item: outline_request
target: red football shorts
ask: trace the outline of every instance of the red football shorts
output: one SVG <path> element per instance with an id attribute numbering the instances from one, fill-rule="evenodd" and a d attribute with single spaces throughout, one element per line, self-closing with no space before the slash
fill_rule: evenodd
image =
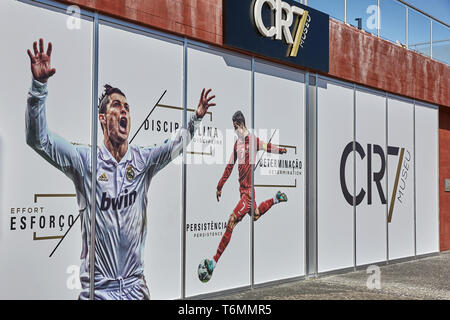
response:
<path id="1" fill-rule="evenodd" d="M 238 221 L 241 221 L 243 217 L 247 214 L 251 215 L 251 188 L 249 191 L 245 191 L 241 190 L 241 197 L 238 203 L 233 211 Z M 257 207 L 257 205 L 255 201 L 254 203 L 254 209 L 258 208 Z"/>

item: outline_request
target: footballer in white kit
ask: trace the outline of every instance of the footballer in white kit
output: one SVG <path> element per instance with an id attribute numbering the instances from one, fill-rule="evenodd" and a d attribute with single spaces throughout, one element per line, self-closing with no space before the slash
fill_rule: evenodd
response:
<path id="1" fill-rule="evenodd" d="M 208 96 L 211 90 L 203 89 L 196 112 L 192 115 L 187 127 L 187 132 L 180 130 L 159 146 L 151 147 L 139 147 L 128 144 L 131 123 L 130 108 L 125 95 L 120 89 L 105 85 L 105 90 L 100 98 L 99 109 L 99 119 L 104 137 L 103 143 L 98 147 L 97 162 L 95 256 L 94 299 L 150 299 L 150 294 L 144 278 L 143 262 L 147 225 L 147 194 L 152 177 L 183 152 L 183 138 L 189 143 L 197 126 L 210 107 L 216 105 L 210 101 L 216 96 Z M 51 68 L 50 61 L 52 50 L 51 41 L 45 53 L 43 38 L 33 44 L 34 53 L 28 50 L 33 78 L 32 85 L 28 95 L 26 115 L 26 143 L 50 163 L 64 173 L 74 182 L 81 219 L 82 245 L 80 276 L 82 287 L 79 299 L 89 299 L 89 273 L 91 188 L 91 147 L 70 143 L 48 129 L 46 119 L 47 80 L 57 72 Z"/>

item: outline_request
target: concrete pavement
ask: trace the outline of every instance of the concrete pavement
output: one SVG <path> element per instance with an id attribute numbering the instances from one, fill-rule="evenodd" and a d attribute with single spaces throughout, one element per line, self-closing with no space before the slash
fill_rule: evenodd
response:
<path id="1" fill-rule="evenodd" d="M 450 300 L 450 251 L 438 255 L 405 262 L 394 262 L 390 264 L 380 266 L 380 289 L 369 289 L 367 283 L 369 275 L 366 268 L 359 270 L 342 274 L 326 275 L 288 283 L 255 289 L 243 292 L 219 296 L 213 299 L 234 300 L 324 300 L 402 300 L 407 299 L 432 300 L 441 299 Z"/>

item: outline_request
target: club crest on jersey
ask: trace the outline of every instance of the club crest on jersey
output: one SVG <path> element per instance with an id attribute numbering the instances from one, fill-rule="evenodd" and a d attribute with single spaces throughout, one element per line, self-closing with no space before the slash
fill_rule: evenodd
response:
<path id="1" fill-rule="evenodd" d="M 106 174 L 104 173 L 100 175 L 98 179 L 100 181 L 107 182 L 109 180 Z"/>
<path id="2" fill-rule="evenodd" d="M 126 176 L 128 180 L 129 181 L 130 181 L 134 180 L 135 176 L 135 173 L 133 167 L 130 165 L 129 165 L 126 170 Z"/>

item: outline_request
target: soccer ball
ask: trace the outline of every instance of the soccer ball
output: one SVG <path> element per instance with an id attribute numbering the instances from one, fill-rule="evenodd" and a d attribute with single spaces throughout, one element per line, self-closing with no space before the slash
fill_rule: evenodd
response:
<path id="1" fill-rule="evenodd" d="M 209 274 L 206 265 L 207 261 L 206 260 L 208 259 L 202 259 L 198 267 L 198 276 L 200 281 L 204 283 L 208 282 L 211 278 L 211 274 Z"/>

